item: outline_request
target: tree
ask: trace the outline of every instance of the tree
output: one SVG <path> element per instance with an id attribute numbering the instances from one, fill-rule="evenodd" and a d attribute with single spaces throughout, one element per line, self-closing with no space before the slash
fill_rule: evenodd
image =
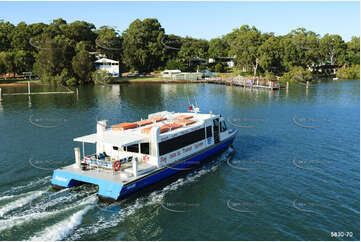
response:
<path id="1" fill-rule="evenodd" d="M 6 65 L 4 61 L 4 58 L 5 52 L 0 52 L 0 74 L 2 74 L 6 73 L 7 70 Z"/>
<path id="2" fill-rule="evenodd" d="M 53 38 L 56 36 L 61 35 L 62 33 L 62 28 L 68 23 L 63 19 L 59 18 L 52 21 L 52 23 L 47 26 L 44 30 L 48 37 Z"/>
<path id="3" fill-rule="evenodd" d="M 281 38 L 272 36 L 268 39 L 260 46 L 258 51 L 259 55 L 259 63 L 261 68 L 265 71 L 274 73 L 278 74 L 283 73 L 285 69 L 282 64 L 282 54 L 283 52 L 281 42 Z"/>
<path id="4" fill-rule="evenodd" d="M 292 30 L 287 36 L 290 37 L 293 43 L 296 46 L 297 56 L 296 62 L 297 61 L 299 66 L 301 66 L 305 68 L 309 66 L 313 63 L 317 63 L 320 57 L 319 46 L 319 35 L 318 35 L 312 31 L 309 31 L 304 28 L 297 28 L 296 30 Z"/>
<path id="5" fill-rule="evenodd" d="M 151 71 L 157 68 L 165 63 L 164 52 L 164 47 L 161 43 L 161 39 L 163 38 L 164 34 L 164 30 L 161 26 L 157 19 L 148 18 L 142 21 L 138 19 L 132 22 L 128 28 L 124 31 L 122 35 L 123 39 L 123 60 L 126 65 L 130 68 L 132 67 L 140 71 Z"/>
<path id="6" fill-rule="evenodd" d="M 89 52 L 82 48 L 72 60 L 72 67 L 74 72 L 78 78 L 81 82 L 82 83 L 89 82 L 91 79 L 91 74 L 94 68 L 94 63 L 90 57 Z"/>
<path id="7" fill-rule="evenodd" d="M 15 27 L 14 25 L 9 22 L 4 22 L 0 21 L 0 51 L 7 51 L 10 49 L 11 45 L 11 35 Z"/>
<path id="8" fill-rule="evenodd" d="M 74 47 L 74 41 L 68 39 L 63 36 L 57 36 L 53 39 L 47 39 L 50 37 L 44 37 L 43 42 L 44 40 L 42 47 L 38 53 L 36 57 L 36 61 L 34 65 L 34 69 L 35 73 L 43 78 L 43 80 L 50 80 L 57 75 L 61 73 L 64 68 L 71 70 L 72 66 L 72 59 L 75 54 Z"/>
<path id="9" fill-rule="evenodd" d="M 178 54 L 179 61 L 184 65 L 188 65 L 188 71 L 194 71 L 196 66 L 199 66 L 200 63 L 199 63 L 201 59 L 207 60 L 208 58 L 208 48 L 209 50 L 208 41 L 206 40 L 199 39 L 195 39 L 188 37 L 187 37 L 183 39 L 183 43 L 181 48 Z"/>
<path id="10" fill-rule="evenodd" d="M 170 34 L 172 35 L 164 35 L 161 40 L 160 39 L 162 45 L 164 46 L 165 54 L 164 53 L 165 59 L 166 61 L 173 60 L 177 58 L 179 50 L 180 50 L 183 44 L 184 40 L 182 37 L 176 35 Z"/>
<path id="11" fill-rule="evenodd" d="M 349 66 L 356 64 L 360 64 L 360 37 L 353 36 L 351 40 L 352 41 L 347 42 L 347 54 L 346 61 Z"/>
<path id="12" fill-rule="evenodd" d="M 216 72 L 220 72 L 218 73 L 225 72 L 227 68 L 227 64 L 223 63 L 217 63 L 216 65 L 215 63 L 214 70 Z"/>
<path id="13" fill-rule="evenodd" d="M 65 24 L 62 22 L 60 23 L 61 31 L 65 36 L 67 38 L 75 41 L 76 42 L 85 41 L 94 42 L 96 38 L 96 33 L 92 32 L 95 28 L 94 24 L 89 23 L 84 21 L 75 21 L 69 24 Z"/>
<path id="14" fill-rule="evenodd" d="M 235 56 L 237 65 L 244 66 L 252 68 L 254 72 L 254 76 L 256 75 L 259 64 L 260 57 L 259 54 L 258 49 L 262 44 L 269 36 L 268 34 L 263 34 L 255 27 L 249 27 L 248 25 L 244 25 L 237 29 L 232 32 L 226 36 L 227 41 L 230 46 L 230 52 L 229 52 L 231 56 Z"/>
<path id="15" fill-rule="evenodd" d="M 27 72 L 32 71 L 33 64 L 34 62 L 34 58 L 31 52 L 23 50 L 19 50 L 15 52 L 14 61 L 16 68 L 17 73 Z"/>
<path id="16" fill-rule="evenodd" d="M 12 49 L 19 50 L 27 50 L 27 51 L 31 50 L 31 46 L 29 43 L 30 37 L 31 39 L 31 34 L 25 22 L 20 22 L 15 28 L 12 32 L 11 37 L 11 45 Z"/>
<path id="17" fill-rule="evenodd" d="M 209 41 L 209 46 L 208 53 L 209 57 L 213 58 L 220 57 L 228 57 L 229 47 L 224 39 L 220 38 L 214 38 Z"/>
<path id="18" fill-rule="evenodd" d="M 360 66 L 358 63 L 357 65 L 353 65 L 350 67 L 343 67 L 338 69 L 336 75 L 338 78 L 343 79 L 360 80 Z"/>
<path id="19" fill-rule="evenodd" d="M 329 61 L 330 64 L 333 65 L 335 64 L 338 65 L 342 64 L 345 61 L 346 57 L 346 48 L 347 46 L 342 39 L 342 37 L 338 35 L 333 35 L 325 34 L 320 41 L 320 51 L 323 62 L 325 62 Z"/>
<path id="20" fill-rule="evenodd" d="M 4 65 L 6 73 L 13 73 L 14 78 L 15 77 L 16 71 L 15 56 L 15 52 L 2 52 L 1 56 L 0 56 Z"/>
<path id="21" fill-rule="evenodd" d="M 97 37 L 95 41 L 97 50 L 104 54 L 109 58 L 111 59 L 120 61 L 121 59 L 122 47 L 122 37 L 116 32 L 114 28 L 111 28 L 107 26 L 101 26 L 100 29 L 96 30 Z"/>
<path id="22" fill-rule="evenodd" d="M 166 69 L 171 70 L 180 69 L 178 70 L 185 71 L 187 67 L 184 63 L 180 62 L 178 59 L 174 59 L 172 60 L 168 60 L 166 64 Z"/>
<path id="23" fill-rule="evenodd" d="M 47 26 L 46 24 L 42 23 L 34 23 L 36 24 L 31 24 L 27 26 L 28 30 L 28 31 L 32 37 L 42 34 Z"/>

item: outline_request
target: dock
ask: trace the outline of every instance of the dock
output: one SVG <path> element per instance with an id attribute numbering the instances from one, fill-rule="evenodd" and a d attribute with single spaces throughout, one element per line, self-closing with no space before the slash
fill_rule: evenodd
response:
<path id="1" fill-rule="evenodd" d="M 249 88 L 273 90 L 278 90 L 282 88 L 279 83 L 271 82 L 273 81 L 259 80 L 251 80 L 247 78 L 241 77 L 227 78 L 223 79 L 219 77 L 207 77 L 209 78 L 205 78 L 203 82 L 224 85 L 233 86 L 237 86 L 245 88 Z"/>

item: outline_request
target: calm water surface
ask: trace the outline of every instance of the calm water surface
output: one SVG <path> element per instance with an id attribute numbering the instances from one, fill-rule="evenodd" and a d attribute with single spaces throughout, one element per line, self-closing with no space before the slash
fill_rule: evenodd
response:
<path id="1" fill-rule="evenodd" d="M 360 188 L 360 81 L 325 82 L 306 91 L 303 86 L 274 92 L 208 84 L 135 84 L 107 87 L 101 86 L 80 88 L 78 99 L 75 95 L 32 95 L 30 104 L 27 96 L 6 96 L 0 107 L 0 240 L 27 240 L 32 239 L 55 240 L 359 240 Z M 175 111 L 186 111 L 189 99 L 193 102 L 195 97 L 202 112 L 222 113 L 226 118 L 230 128 L 240 130 L 233 148 L 214 158 L 207 165 L 163 187 L 141 196 L 114 204 L 108 205 L 97 200 L 95 187 L 87 185 L 56 192 L 50 189 L 52 169 L 74 163 L 73 148 L 80 145 L 71 139 L 96 132 L 96 120 L 108 119 L 111 124 L 126 121 L 135 121 L 146 117 L 148 113 L 164 110 Z M 25 88 L 3 88 L 3 93 L 24 92 Z M 34 87 L 33 91 L 56 90 L 48 87 Z M 332 237 L 332 232 L 344 232 L 343 236 Z M 87 152 L 95 151 L 93 146 L 86 145 Z M 232 157 L 227 163 L 227 157 L 233 153 Z"/>

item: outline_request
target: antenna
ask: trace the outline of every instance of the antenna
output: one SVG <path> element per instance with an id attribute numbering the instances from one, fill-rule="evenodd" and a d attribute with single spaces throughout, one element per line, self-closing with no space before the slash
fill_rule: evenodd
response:
<path id="1" fill-rule="evenodd" d="M 198 106 L 198 105 L 196 97 L 194 96 L 195 104 L 197 108 Z"/>

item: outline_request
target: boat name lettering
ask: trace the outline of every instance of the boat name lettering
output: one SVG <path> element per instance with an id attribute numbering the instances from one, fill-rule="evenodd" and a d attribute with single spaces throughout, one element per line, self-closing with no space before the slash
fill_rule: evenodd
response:
<path id="1" fill-rule="evenodd" d="M 167 160 L 167 158 L 165 157 L 161 157 L 160 160 L 162 162 L 166 162 Z"/>
<path id="2" fill-rule="evenodd" d="M 183 150 L 183 152 L 187 152 L 192 150 L 192 146 L 190 147 L 181 149 Z"/>
<path id="3" fill-rule="evenodd" d="M 195 149 L 196 149 L 203 145 L 203 142 L 201 142 L 199 143 L 194 145 Z"/>

